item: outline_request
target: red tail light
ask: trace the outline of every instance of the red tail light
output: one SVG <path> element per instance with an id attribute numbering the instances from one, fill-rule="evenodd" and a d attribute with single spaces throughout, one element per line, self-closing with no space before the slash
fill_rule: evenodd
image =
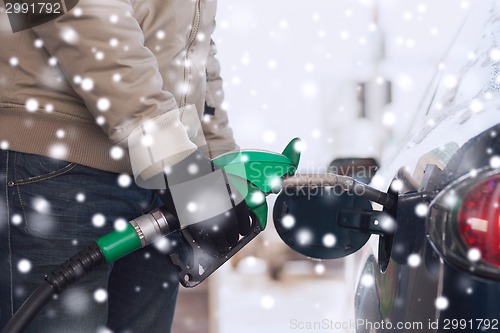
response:
<path id="1" fill-rule="evenodd" d="M 458 223 L 460 235 L 467 246 L 470 250 L 469 255 L 470 260 L 480 259 L 489 264 L 496 266 L 500 268 L 500 176 L 498 175 L 485 180 L 474 186 L 468 191 L 463 199 L 458 215 Z M 476 258 L 475 252 L 479 255 Z"/>
<path id="2" fill-rule="evenodd" d="M 427 231 L 434 246 L 444 259 L 458 267 L 480 276 L 500 281 L 500 174 L 498 169 L 493 170 L 489 168 L 481 171 L 476 174 L 464 176 L 441 191 L 432 202 L 430 206 L 427 221 Z"/>

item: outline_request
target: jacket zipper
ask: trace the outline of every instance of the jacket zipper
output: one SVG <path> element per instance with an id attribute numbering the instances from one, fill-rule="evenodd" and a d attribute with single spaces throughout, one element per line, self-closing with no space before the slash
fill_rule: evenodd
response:
<path id="1" fill-rule="evenodd" d="M 195 16 L 193 22 L 192 28 L 188 38 L 188 43 L 186 49 L 186 53 L 184 61 L 185 65 L 184 66 L 184 84 L 186 85 L 185 89 L 180 105 L 181 108 L 185 107 L 187 103 L 187 96 L 190 84 L 191 84 L 191 67 L 188 63 L 190 58 L 190 53 L 192 50 L 193 45 L 195 41 L 200 27 L 201 19 L 201 0 L 197 0 L 196 3 Z"/>

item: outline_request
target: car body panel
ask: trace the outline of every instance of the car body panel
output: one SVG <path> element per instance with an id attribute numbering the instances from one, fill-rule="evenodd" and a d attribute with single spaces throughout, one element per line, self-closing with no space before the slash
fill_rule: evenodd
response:
<path id="1" fill-rule="evenodd" d="M 500 155 L 500 84 L 500 61 L 490 54 L 500 43 L 500 5 L 494 1 L 474 2 L 474 7 L 439 69 L 435 79 L 422 103 L 409 138 L 390 163 L 383 163 L 371 185 L 379 190 L 396 192 L 399 196 L 398 207 L 392 212 L 397 222 L 397 228 L 391 240 L 389 261 L 385 264 L 379 254 L 385 240 L 373 235 L 369 244 L 362 249 L 362 267 L 356 293 L 355 306 L 356 318 L 360 324 L 383 322 L 414 324 L 421 323 L 424 332 L 447 332 L 454 331 L 481 332 L 500 328 L 500 272 L 498 280 L 486 279 L 458 268 L 441 255 L 427 234 L 426 217 L 415 213 L 416 206 L 426 200 L 405 200 L 404 195 L 411 192 L 430 193 L 443 188 L 460 177 L 486 167 L 492 167 L 491 158 Z M 356 332 L 384 332 L 393 331 L 379 325 L 375 328 L 359 325 Z M 445 79 L 451 75 L 458 79 L 456 86 L 450 87 Z M 474 52 L 474 56 L 466 58 L 467 52 Z M 398 331 L 417 331 L 417 328 Z"/>

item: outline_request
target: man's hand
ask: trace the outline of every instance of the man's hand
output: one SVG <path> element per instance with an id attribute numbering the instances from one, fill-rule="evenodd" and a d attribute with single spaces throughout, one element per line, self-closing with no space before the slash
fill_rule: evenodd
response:
<path id="1" fill-rule="evenodd" d="M 242 196 L 235 187 L 230 184 L 224 171 L 217 167 L 201 151 L 196 151 L 181 162 L 165 168 L 164 175 L 167 189 L 158 191 L 168 210 L 178 217 L 181 227 L 189 231 L 196 243 L 205 251 L 211 255 L 217 257 L 225 255 L 238 241 L 240 236 L 248 235 L 251 229 L 251 222 L 248 209 Z"/>

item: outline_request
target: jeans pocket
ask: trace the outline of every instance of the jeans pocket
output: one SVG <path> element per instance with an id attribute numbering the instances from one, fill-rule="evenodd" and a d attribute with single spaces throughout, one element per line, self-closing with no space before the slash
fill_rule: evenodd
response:
<path id="1" fill-rule="evenodd" d="M 71 162 L 54 159 L 49 157 L 20 153 L 15 153 L 14 158 L 14 174 L 13 185 L 31 184 L 60 176 L 72 170 L 78 164 Z"/>

